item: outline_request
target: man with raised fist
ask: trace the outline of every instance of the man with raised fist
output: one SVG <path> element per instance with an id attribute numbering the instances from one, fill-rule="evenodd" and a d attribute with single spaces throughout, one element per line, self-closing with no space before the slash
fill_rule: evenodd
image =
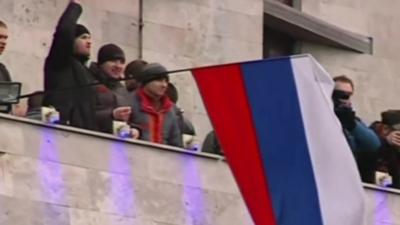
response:
<path id="1" fill-rule="evenodd" d="M 90 55 L 92 41 L 90 32 L 86 27 L 76 23 L 82 12 L 82 8 L 78 0 L 71 0 L 58 22 L 49 54 L 46 59 L 44 68 L 45 76 L 44 83 L 45 89 L 45 93 L 43 105 L 53 107 L 60 112 L 60 123 L 80 128 L 96 130 L 95 116 L 96 96 L 94 88 L 87 85 L 95 81 L 92 76 L 86 65 Z"/>

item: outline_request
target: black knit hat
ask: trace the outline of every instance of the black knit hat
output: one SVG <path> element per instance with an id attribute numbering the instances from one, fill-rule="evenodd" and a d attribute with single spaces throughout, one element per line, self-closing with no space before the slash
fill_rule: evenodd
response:
<path id="1" fill-rule="evenodd" d="M 84 34 L 90 34 L 89 30 L 84 26 L 80 24 L 77 24 L 75 30 L 75 38 L 76 38 Z"/>
<path id="2" fill-rule="evenodd" d="M 115 60 L 119 59 L 125 62 L 125 55 L 122 49 L 116 45 L 114 44 L 105 44 L 107 45 L 103 45 L 99 50 L 98 55 L 98 59 L 97 63 L 100 65 L 106 62 L 111 60 Z"/>
<path id="3" fill-rule="evenodd" d="M 168 82 L 169 80 L 169 78 L 167 70 L 165 67 L 158 63 L 151 63 L 144 66 L 139 74 L 138 79 L 138 80 L 142 85 L 143 86 L 152 81 L 165 78 Z"/>
<path id="4" fill-rule="evenodd" d="M 127 64 L 125 69 L 124 72 L 126 78 L 130 78 L 137 79 L 138 75 L 139 77 L 140 72 L 144 66 L 148 64 L 146 61 L 139 59 L 137 59 Z"/>
<path id="5" fill-rule="evenodd" d="M 390 126 L 400 130 L 400 110 L 388 110 L 381 113 L 382 120 L 382 123 Z"/>

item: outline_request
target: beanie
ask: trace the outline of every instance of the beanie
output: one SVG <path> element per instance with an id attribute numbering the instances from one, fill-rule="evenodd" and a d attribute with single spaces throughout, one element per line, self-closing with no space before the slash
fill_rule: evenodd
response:
<path id="1" fill-rule="evenodd" d="M 116 45 L 114 44 L 105 44 L 107 45 L 103 45 L 99 50 L 98 55 L 98 59 L 97 63 L 100 65 L 108 61 L 115 60 L 119 59 L 125 62 L 125 55 L 122 49 Z"/>
<path id="2" fill-rule="evenodd" d="M 148 64 L 146 61 L 139 59 L 137 59 L 127 64 L 124 73 L 126 78 L 132 78 L 137 80 L 137 76 L 138 77 L 140 72 L 144 66 Z"/>
<path id="3" fill-rule="evenodd" d="M 84 26 L 80 24 L 77 24 L 75 28 L 75 38 L 77 38 L 82 35 L 85 34 L 90 34 L 89 30 Z"/>
<path id="4" fill-rule="evenodd" d="M 138 80 L 142 85 L 143 86 L 152 81 L 165 78 L 168 82 L 169 80 L 169 78 L 167 69 L 165 67 L 158 63 L 151 63 L 144 66 L 139 74 L 138 79 Z"/>

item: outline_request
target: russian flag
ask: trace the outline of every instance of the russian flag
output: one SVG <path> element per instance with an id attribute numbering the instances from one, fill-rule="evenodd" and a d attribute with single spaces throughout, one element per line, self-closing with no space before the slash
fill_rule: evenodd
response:
<path id="1" fill-rule="evenodd" d="M 194 69 L 192 72 L 197 83 L 210 118 L 232 171 L 255 224 L 260 225 L 359 225 L 364 224 L 365 206 L 363 189 L 353 156 L 344 136 L 339 122 L 334 114 L 331 96 L 334 84 L 328 73 L 309 55 L 297 56 Z"/>

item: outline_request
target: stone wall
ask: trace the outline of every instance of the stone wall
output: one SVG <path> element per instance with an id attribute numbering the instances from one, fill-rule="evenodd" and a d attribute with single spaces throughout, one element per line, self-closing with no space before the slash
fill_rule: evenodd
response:
<path id="1" fill-rule="evenodd" d="M 136 141 L 132 142 L 121 142 L 111 136 L 69 128 L 59 130 L 49 127 L 45 127 L 39 123 L 8 119 L 0 115 L 0 132 L 2 136 L 0 147 L 0 224 L 27 225 L 173 225 L 247 225 L 253 224 L 227 164 L 221 158 L 196 154 L 190 155 L 179 149 Z"/>
<path id="2" fill-rule="evenodd" d="M 355 106 L 360 116 L 369 122 L 380 119 L 380 112 L 387 109 L 396 109 L 400 108 L 400 103 L 398 100 L 398 90 L 400 86 L 400 64 L 398 63 L 400 59 L 400 45 L 397 44 L 400 36 L 399 22 L 400 16 L 397 12 L 400 7 L 400 1 L 390 0 L 379 1 L 369 0 L 302 0 L 302 11 L 342 28 L 368 36 L 373 37 L 373 55 L 361 54 L 345 50 L 309 43 L 303 43 L 301 52 L 306 53 L 311 53 L 328 71 L 332 76 L 345 74 L 354 79 L 356 88 L 354 99 Z"/>
<path id="3" fill-rule="evenodd" d="M 0 224 L 27 225 L 197 225 L 253 225 L 252 221 L 228 166 L 222 158 L 199 153 L 188 154 L 180 149 L 137 141 L 122 141 L 108 135 L 59 126 L 50 127 L 37 122 L 0 115 L 0 133 L 2 137 L 0 144 Z M 371 185 L 366 185 L 366 191 L 369 225 L 396 225 L 400 219 L 399 208 L 400 200 L 400 191 L 384 189 Z"/>

